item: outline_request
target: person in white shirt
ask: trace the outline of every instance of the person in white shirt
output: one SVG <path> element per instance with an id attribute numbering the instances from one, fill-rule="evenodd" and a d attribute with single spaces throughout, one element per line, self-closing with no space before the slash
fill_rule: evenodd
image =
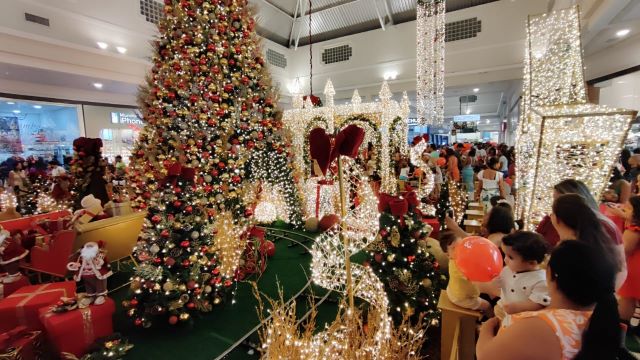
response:
<path id="1" fill-rule="evenodd" d="M 58 161 L 54 159 L 49 162 L 49 167 L 51 176 L 54 178 L 61 176 L 65 174 L 66 174 L 66 170 L 62 167 Z"/>
<path id="2" fill-rule="evenodd" d="M 494 309 L 496 316 L 502 320 L 502 327 L 510 326 L 510 315 L 522 312 L 539 310 L 551 304 L 547 285 L 546 270 L 540 269 L 540 265 L 544 260 L 548 250 L 546 242 L 542 236 L 534 232 L 518 231 L 502 238 L 501 246 L 504 253 L 505 266 L 498 277 L 493 281 L 493 285 L 500 288 L 500 299 Z"/>

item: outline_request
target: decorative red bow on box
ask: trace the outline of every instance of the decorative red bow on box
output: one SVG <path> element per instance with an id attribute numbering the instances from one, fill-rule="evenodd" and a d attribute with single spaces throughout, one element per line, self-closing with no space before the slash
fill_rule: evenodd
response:
<path id="1" fill-rule="evenodd" d="M 166 177 L 163 179 L 162 184 L 171 183 L 174 187 L 179 178 L 184 180 L 188 182 L 193 182 L 195 177 L 195 169 L 193 168 L 182 167 L 182 165 L 176 162 L 170 165 L 167 169 L 168 172 Z"/>
<path id="2" fill-rule="evenodd" d="M 353 124 L 347 126 L 336 135 L 334 139 L 321 128 L 316 128 L 311 131 L 309 135 L 310 152 L 311 158 L 317 163 L 319 172 L 325 175 L 331 163 L 340 155 L 346 156 L 354 158 L 358 155 L 358 150 L 364 139 L 364 130 Z M 317 172 L 315 175 L 319 175 Z"/>
<path id="3" fill-rule="evenodd" d="M 9 347 L 18 339 L 24 336 L 28 333 L 28 328 L 25 326 L 19 326 L 4 333 L 0 334 L 0 350 L 5 350 Z"/>
<path id="4" fill-rule="evenodd" d="M 404 226 L 404 217 L 408 212 L 410 208 L 418 209 L 416 208 L 420 203 L 416 193 L 410 188 L 397 197 L 386 193 L 380 193 L 378 207 L 379 212 L 390 212 L 394 216 L 399 218 L 402 225 Z"/>

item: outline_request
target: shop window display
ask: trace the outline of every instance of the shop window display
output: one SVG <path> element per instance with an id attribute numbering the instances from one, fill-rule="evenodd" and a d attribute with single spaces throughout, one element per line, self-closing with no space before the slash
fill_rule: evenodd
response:
<path id="1" fill-rule="evenodd" d="M 65 157 L 72 154 L 72 143 L 74 139 L 80 136 L 80 128 L 78 118 L 78 108 L 74 105 L 64 105 L 33 102 L 0 98 L 0 162 L 13 156 L 28 157 L 40 157 L 49 160 L 54 158 L 63 163 Z"/>

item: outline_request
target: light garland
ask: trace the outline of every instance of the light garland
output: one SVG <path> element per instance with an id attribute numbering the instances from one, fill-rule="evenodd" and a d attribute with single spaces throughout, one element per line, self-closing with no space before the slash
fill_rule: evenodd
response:
<path id="1" fill-rule="evenodd" d="M 525 59 L 522 111 L 516 139 L 518 177 L 516 181 L 519 195 L 515 210 L 527 229 L 533 229 L 542 217 L 551 212 L 553 186 L 564 179 L 571 178 L 585 182 L 595 197 L 599 198 L 607 183 L 611 169 L 620 151 L 635 112 L 586 103 L 587 97 L 584 79 L 578 7 L 530 17 L 527 26 L 527 48 Z"/>
<path id="2" fill-rule="evenodd" d="M 428 145 L 427 142 L 422 139 L 419 143 L 411 147 L 409 152 L 410 158 L 411 163 L 415 166 L 421 169 L 423 173 L 417 192 L 420 199 L 427 196 L 431 193 L 435 186 L 435 177 L 431 170 L 430 166 L 422 158 L 425 151 Z"/>
<path id="3" fill-rule="evenodd" d="M 0 203 L 2 206 L 2 211 L 6 211 L 10 208 L 16 208 L 18 204 L 17 198 L 14 193 L 4 192 L 0 194 Z"/>
<path id="4" fill-rule="evenodd" d="M 454 214 L 454 219 L 456 223 L 460 223 L 464 217 L 465 211 L 467 204 L 467 193 L 462 190 L 457 183 L 449 181 L 449 193 L 451 208 Z"/>
<path id="5" fill-rule="evenodd" d="M 283 119 L 285 126 L 291 131 L 294 162 L 300 173 L 309 175 L 311 172 L 304 160 L 304 154 L 310 150 L 305 145 L 305 140 L 308 135 L 308 128 L 313 119 L 320 118 L 327 120 L 327 132 L 332 133 L 352 122 L 353 118 L 360 117 L 368 119 L 375 125 L 377 129 L 364 123 L 356 123 L 365 129 L 365 136 L 368 141 L 372 141 L 378 154 L 378 170 L 381 177 L 381 191 L 395 192 L 395 177 L 389 166 L 392 150 L 390 144 L 392 138 L 399 143 L 407 143 L 407 133 L 404 126 L 390 127 L 395 118 L 400 117 L 405 122 L 409 112 L 408 98 L 404 99 L 402 105 L 392 99 L 392 95 L 386 82 L 382 86 L 379 94 L 381 101 L 368 103 L 363 103 L 357 89 L 353 93 L 351 104 L 335 106 L 333 99 L 335 92 L 330 79 L 325 86 L 325 107 L 313 107 L 308 100 L 305 104 L 299 94 L 294 96 L 293 109 L 285 111 Z M 367 146 L 368 142 L 363 140 L 363 146 Z M 373 141 L 379 136 L 380 142 Z M 307 205 L 310 200 L 306 199 Z M 308 190 L 304 193 L 309 194 Z"/>
<path id="6" fill-rule="evenodd" d="M 445 22 L 445 13 L 446 9 L 445 0 L 420 0 L 417 4 L 417 80 L 417 103 L 418 121 L 423 124 L 442 124 L 444 120 L 444 98 Z"/>
<path id="7" fill-rule="evenodd" d="M 339 188 L 337 183 L 330 183 L 326 184 L 318 183 L 319 179 L 317 178 L 309 178 L 305 184 L 306 212 L 309 217 L 316 217 L 319 221 L 324 215 L 331 214 L 335 214 L 339 213 Z"/>

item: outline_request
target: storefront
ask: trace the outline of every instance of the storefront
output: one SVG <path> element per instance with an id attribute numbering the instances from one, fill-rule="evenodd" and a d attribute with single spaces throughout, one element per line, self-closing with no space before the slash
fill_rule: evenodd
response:
<path id="1" fill-rule="evenodd" d="M 0 98 L 0 162 L 12 156 L 42 158 L 46 160 L 56 159 L 63 163 L 66 156 L 72 155 L 72 141 L 83 133 L 80 107 L 75 105 L 59 104 Z"/>
<path id="2" fill-rule="evenodd" d="M 143 128 L 143 123 L 137 110 L 129 108 L 103 107 L 104 106 L 83 105 L 86 128 L 86 133 L 88 137 L 100 137 L 103 141 L 103 155 L 113 161 L 116 155 L 121 155 L 126 163 L 127 162 L 132 150 L 134 143 L 138 137 L 139 131 Z"/>

